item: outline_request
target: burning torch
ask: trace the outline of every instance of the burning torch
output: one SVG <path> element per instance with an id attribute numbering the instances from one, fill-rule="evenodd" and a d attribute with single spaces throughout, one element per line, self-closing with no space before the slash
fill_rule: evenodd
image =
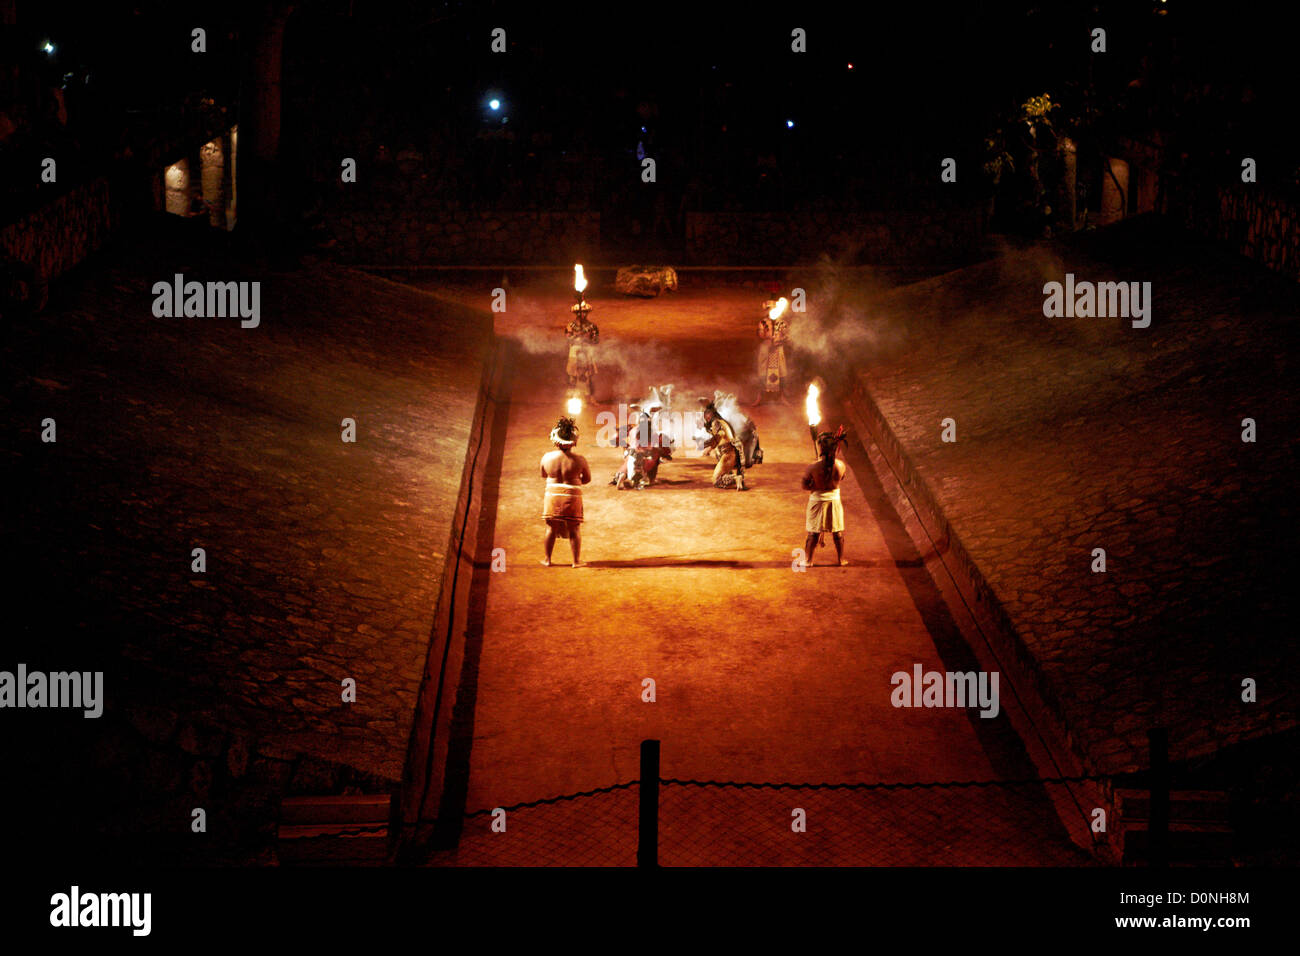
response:
<path id="1" fill-rule="evenodd" d="M 820 454 L 817 442 L 817 427 L 821 420 L 821 414 L 819 406 L 820 387 L 816 382 L 812 382 L 808 386 L 805 404 L 808 419 L 810 434 L 813 444 L 815 456 Z"/>
<path id="2" fill-rule="evenodd" d="M 581 264 L 575 264 L 574 271 L 575 304 L 571 307 L 571 311 L 583 318 L 592 309 L 585 299 L 584 293 L 588 283 Z M 568 400 L 566 406 L 568 414 L 575 417 L 581 414 L 583 406 L 582 400 L 576 388 Z"/>
<path id="3" fill-rule="evenodd" d="M 575 264 L 574 270 L 575 274 L 574 284 L 575 296 L 575 304 L 570 310 L 576 313 L 584 313 L 590 310 L 590 305 L 585 302 L 584 291 L 588 284 L 584 274 L 583 266 L 580 264 Z"/>

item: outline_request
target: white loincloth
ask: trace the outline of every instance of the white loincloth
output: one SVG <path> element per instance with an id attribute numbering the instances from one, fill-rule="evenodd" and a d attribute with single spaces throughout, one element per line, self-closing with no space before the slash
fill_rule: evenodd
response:
<path id="1" fill-rule="evenodd" d="M 844 512 L 840 494 L 840 488 L 829 491 L 815 491 L 811 493 L 808 501 L 806 519 L 806 530 L 809 534 L 827 532 L 842 532 L 844 528 Z"/>

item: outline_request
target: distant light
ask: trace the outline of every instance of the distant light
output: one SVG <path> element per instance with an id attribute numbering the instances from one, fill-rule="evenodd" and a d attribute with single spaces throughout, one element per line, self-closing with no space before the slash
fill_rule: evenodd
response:
<path id="1" fill-rule="evenodd" d="M 49 55 L 53 55 L 56 49 L 55 45 L 51 42 L 47 40 L 41 49 Z"/>
<path id="2" fill-rule="evenodd" d="M 847 68 L 850 70 L 854 70 L 854 64 L 850 62 L 850 63 L 847 64 Z"/>
<path id="3" fill-rule="evenodd" d="M 494 98 L 490 100 L 488 104 L 490 108 L 494 111 L 499 110 L 501 104 L 499 100 Z"/>
<path id="4" fill-rule="evenodd" d="M 786 126 L 791 129 L 795 126 L 794 121 L 788 119 L 786 122 Z"/>
<path id="5" fill-rule="evenodd" d="M 641 132 L 645 133 L 646 131 L 646 129 L 643 125 L 641 128 Z"/>

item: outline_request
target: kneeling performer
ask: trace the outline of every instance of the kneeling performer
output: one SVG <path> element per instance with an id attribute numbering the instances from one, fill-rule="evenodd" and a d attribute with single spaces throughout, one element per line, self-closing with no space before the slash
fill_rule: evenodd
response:
<path id="1" fill-rule="evenodd" d="M 732 426 L 719 412 L 714 403 L 706 398 L 700 400 L 704 415 L 704 428 L 710 436 L 701 446 L 701 450 L 713 450 L 718 457 L 712 478 L 715 487 L 728 488 L 734 484 L 738 491 L 745 491 L 745 447 Z"/>

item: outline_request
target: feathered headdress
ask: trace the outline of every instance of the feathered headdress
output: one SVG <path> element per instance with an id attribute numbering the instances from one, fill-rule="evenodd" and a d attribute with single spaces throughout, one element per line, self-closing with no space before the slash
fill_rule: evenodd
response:
<path id="1" fill-rule="evenodd" d="M 817 436 L 817 445 L 822 455 L 833 453 L 838 444 L 847 440 L 845 426 L 840 425 L 835 432 L 820 432 Z"/>

